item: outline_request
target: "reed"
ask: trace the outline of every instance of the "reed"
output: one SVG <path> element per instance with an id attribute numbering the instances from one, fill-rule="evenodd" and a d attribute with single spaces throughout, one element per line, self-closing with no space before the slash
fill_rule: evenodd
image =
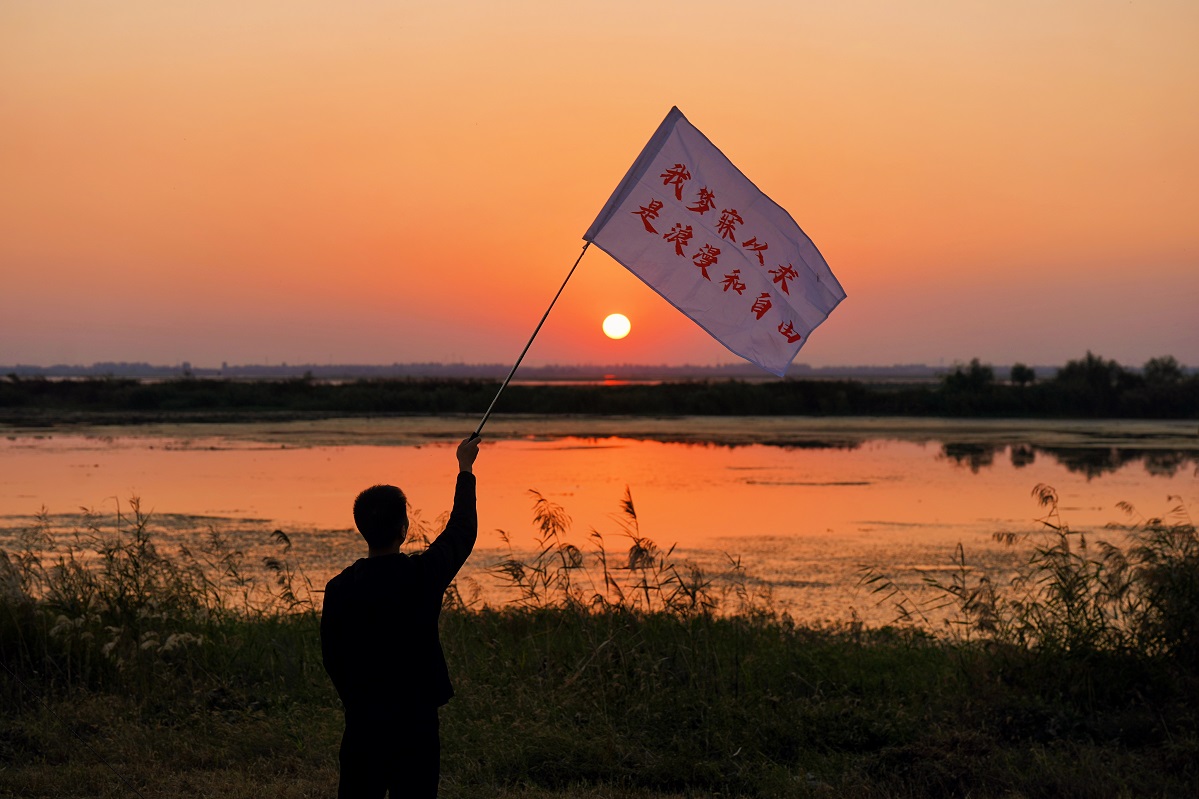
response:
<path id="1" fill-rule="evenodd" d="M 1114 543 L 1071 528 L 1061 515 L 1057 493 L 1051 486 L 1039 484 L 1031 492 L 1045 514 L 1039 519 L 1042 535 L 995 532 L 994 539 L 1010 547 L 1028 547 L 1027 561 L 1003 587 L 991 575 L 970 565 L 962 546 L 957 547 L 949 579 L 928 575 L 923 582 L 934 591 L 931 599 L 918 600 L 908 595 L 882 570 L 863 566 L 861 582 L 883 601 L 895 606 L 899 623 L 928 622 L 931 614 L 949 607 L 955 612 L 946 622 L 953 636 L 962 641 L 981 640 L 1017 647 L 1053 658 L 1089 656 L 1104 653 L 1168 661 L 1191 671 L 1199 670 L 1199 633 L 1192 622 L 1199 617 L 1199 540 L 1195 525 L 1180 497 L 1170 497 L 1173 506 L 1164 517 L 1145 518 L 1129 503 L 1117 504 L 1134 522 L 1124 530 L 1128 543 Z"/>
<path id="2" fill-rule="evenodd" d="M 507 531 L 498 531 L 510 552 L 494 569 L 495 573 L 516 593 L 512 604 L 527 609 L 566 608 L 663 614 L 681 617 L 720 612 L 750 616 L 769 613 L 771 596 L 768 585 L 752 578 L 738 559 L 728 555 L 728 568 L 717 574 L 709 573 L 693 562 L 677 559 L 673 545 L 665 550 L 641 531 L 631 491 L 627 486 L 614 519 L 618 529 L 617 538 L 627 543 L 626 549 L 611 551 L 604 534 L 592 527 L 583 545 L 571 540 L 571 519 L 566 510 L 534 489 L 530 491 L 533 503 L 534 546 L 531 556 L 520 556 L 513 546 L 512 537 Z"/>
<path id="3" fill-rule="evenodd" d="M 704 574 L 653 542 L 641 529 L 628 491 L 619 505 L 616 534 L 576 537 L 566 510 L 535 493 L 531 551 L 515 546 L 497 573 L 508 578 L 513 601 L 495 608 L 450 592 L 441 630 L 459 696 L 443 711 L 443 794 L 450 797 L 883 796 L 1184 796 L 1199 777 L 1199 720 L 1193 705 L 1194 527 L 1184 515 L 1138 521 L 1121 561 L 1061 523 L 1053 495 L 1042 491 L 1049 537 L 1036 543 L 1023 583 L 989 588 L 959 550 L 960 572 L 939 585 L 962 615 L 942 633 L 911 622 L 872 630 L 856 624 L 808 629 L 775 612 L 736 560 L 726 574 Z M 87 516 L 77 534 L 54 541 L 44 515 L 0 561 L 0 653 L 7 670 L 0 691 L 0 792 L 24 796 L 124 795 L 124 787 L 79 742 L 84 741 L 148 797 L 195 792 L 234 796 L 316 796 L 332 792 L 340 721 L 337 701 L 320 665 L 316 602 L 285 535 L 269 536 L 272 554 L 254 560 L 216 530 L 192 548 L 165 553 L 156 546 L 154 521 L 135 500 L 115 516 Z M 413 547 L 444 523 L 413 514 Z"/>
<path id="4" fill-rule="evenodd" d="M 271 535 L 278 552 L 256 563 L 215 528 L 195 547 L 182 546 L 170 553 L 161 551 L 155 539 L 152 517 L 135 497 L 111 516 L 86 511 L 79 529 L 64 538 L 50 536 L 51 521 L 43 508 L 34 524 L 20 533 L 13 551 L 0 551 L 0 656 L 11 671 L 31 677 L 41 691 L 61 696 L 89 690 L 115 690 L 141 701 L 161 696 L 169 685 L 187 686 L 204 677 L 217 689 L 235 682 L 285 681 L 293 675 L 282 666 L 298 652 L 304 655 L 290 670 L 312 670 L 314 653 L 294 639 L 316 635 L 317 614 L 310 584 L 289 557 L 290 539 L 280 530 Z M 23 687 L 14 679 L 3 685 L 6 701 L 19 702 Z"/>
<path id="5" fill-rule="evenodd" d="M 1180 498 L 1171 496 L 1172 508 L 1162 517 L 1144 518 L 1126 502 L 1120 504 L 1133 523 L 1117 532 L 1125 541 L 1115 542 L 1072 528 L 1062 516 L 1057 492 L 1043 483 L 1031 492 L 1043 512 L 1040 534 L 995 533 L 996 541 L 1028 551 L 1024 564 L 1006 581 L 973 566 L 959 544 L 950 576 L 928 575 L 923 580 L 932 593 L 920 600 L 901 592 L 892 579 L 878 569 L 863 568 L 862 580 L 878 597 L 896 607 L 896 623 L 906 626 L 947 611 L 945 635 L 967 671 L 998 680 L 1042 701 L 1063 704 L 1086 716 L 1118 715 L 1139 702 L 1149 706 L 1199 691 L 1199 661 L 1195 620 L 1199 618 L 1199 541 L 1194 524 Z M 1187 713 L 1186 727 L 1195 724 L 1195 714 Z M 1146 736 L 1169 735 L 1158 727 Z"/>

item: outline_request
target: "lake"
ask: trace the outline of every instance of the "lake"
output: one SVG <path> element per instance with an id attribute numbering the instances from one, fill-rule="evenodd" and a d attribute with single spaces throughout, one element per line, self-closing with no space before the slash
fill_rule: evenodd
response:
<path id="1" fill-rule="evenodd" d="M 1161 516 L 1179 502 L 1199 508 L 1199 439 L 1194 422 L 1112 422 L 845 418 L 731 418 L 493 417 L 478 461 L 480 541 L 464 575 L 464 593 L 495 604 L 510 597 L 491 570 L 508 552 L 498 531 L 506 531 L 519 552 L 534 549 L 530 489 L 563 506 L 572 519 L 572 540 L 586 551 L 594 529 L 618 559 L 629 546 L 619 524 L 620 503 L 628 487 L 642 533 L 679 560 L 698 564 L 715 575 L 737 556 L 756 584 L 772 591 L 771 604 L 805 621 L 890 620 L 895 614 L 857 586 L 860 565 L 874 565 L 917 594 L 924 575 L 946 573 L 958 543 L 975 566 L 1005 573 L 1023 554 L 992 541 L 994 531 L 1035 532 L 1043 511 L 1029 494 L 1037 483 L 1055 486 L 1063 518 L 1074 528 L 1119 541 L 1131 519 L 1116 503 L 1129 502 L 1144 516 Z M 292 554 L 317 587 L 362 551 L 349 509 L 358 490 L 381 481 L 400 485 L 426 525 L 450 507 L 455 466 L 453 447 L 478 424 L 475 418 L 423 417 L 268 423 L 0 430 L 0 547 L 44 507 L 58 535 L 79 527 L 81 507 L 110 515 L 135 495 L 154 516 L 155 533 L 166 543 L 188 543 L 215 527 L 255 555 L 270 550 L 270 531 L 282 528 L 294 541 Z"/>

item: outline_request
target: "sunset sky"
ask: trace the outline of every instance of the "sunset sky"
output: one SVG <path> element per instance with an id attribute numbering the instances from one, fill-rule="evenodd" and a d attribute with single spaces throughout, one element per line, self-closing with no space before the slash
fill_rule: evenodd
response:
<path id="1" fill-rule="evenodd" d="M 1189 0 L 722 2 L 300 2 L 61 2 L 1 0 L 0 31 L 0 365 L 145 361 L 159 364 L 513 362 L 577 255 L 583 233 L 663 116 L 675 104 L 813 238 L 849 295 L 796 358 L 812 365 L 984 362 L 1056 364 L 1090 351 L 1132 366 L 1166 353 L 1199 367 L 1199 3 Z M 739 360 L 606 255 L 592 247 L 527 357 L 527 363 L 727 363 Z M 613 311 L 629 316 L 633 332 L 620 342 L 604 338 L 600 322 Z"/>

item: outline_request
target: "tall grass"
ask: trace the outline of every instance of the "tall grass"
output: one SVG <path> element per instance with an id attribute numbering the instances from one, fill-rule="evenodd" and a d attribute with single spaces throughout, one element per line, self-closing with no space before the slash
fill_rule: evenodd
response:
<path id="1" fill-rule="evenodd" d="M 152 520 L 135 497 L 110 517 L 87 510 L 79 528 L 65 538 L 52 536 L 50 519 L 43 508 L 33 525 L 21 531 L 12 550 L 0 552 L 0 656 L 8 667 L 45 691 L 67 694 L 79 690 L 116 689 L 141 699 L 161 694 L 168 682 L 192 683 L 204 676 L 214 687 L 285 681 L 298 672 L 312 672 L 310 647 L 291 648 L 280 636 L 316 635 L 316 609 L 310 584 L 287 555 L 292 543 L 281 530 L 270 534 L 277 551 L 254 564 L 244 551 L 213 527 L 199 544 L 164 554 L 154 538 Z M 17 681 L 5 681 L 6 701 L 20 701 L 21 688 Z"/>
<path id="2" fill-rule="evenodd" d="M 641 531 L 631 492 L 627 486 L 614 519 L 619 529 L 618 538 L 628 543 L 625 551 L 611 551 L 604 535 L 592 527 L 584 547 L 570 540 L 571 519 L 564 508 L 532 489 L 535 550 L 531 557 L 521 557 L 513 547 L 510 533 L 500 530 L 501 539 L 509 546 L 509 556 L 493 568 L 516 593 L 512 603 L 521 608 L 538 609 L 560 607 L 604 611 L 617 610 L 685 617 L 722 611 L 744 615 L 767 614 L 770 602 L 769 586 L 753 580 L 736 557 L 728 556 L 729 568 L 719 574 L 708 573 L 695 563 L 676 558 L 673 545 L 665 550 Z"/>
<path id="3" fill-rule="evenodd" d="M 586 784 L 616 797 L 657 791 L 775 797 L 842 796 L 1183 795 L 1199 776 L 1199 719 L 1194 708 L 1197 551 L 1194 526 L 1180 506 L 1163 519 L 1135 519 L 1130 542 L 1121 548 L 1097 543 L 1063 523 L 1053 490 L 1038 486 L 1046 536 L 1012 543 L 1031 546 L 1027 567 L 1005 585 L 972 568 L 959 548 L 959 571 L 931 585 L 955 613 L 944 633 L 917 623 L 934 608 L 895 594 L 909 621 L 888 628 L 803 628 L 778 613 L 736 560 L 724 574 L 707 574 L 654 543 L 641 528 L 630 492 L 621 499 L 613 536 L 591 530 L 580 540 L 564 507 L 533 491 L 532 551 L 513 543 L 496 570 L 512 601 L 492 608 L 453 588 L 442 617 L 442 635 L 458 695 L 443 713 L 443 794 L 488 797 L 523 787 L 564 795 Z M 134 501 L 114 516 L 88 515 L 76 534 L 55 540 L 44 514 L 0 560 L 0 658 L 19 677 L 0 686 L 0 793 L 30 794 L 36 782 L 50 795 L 111 791 L 111 775 L 56 776 L 83 756 L 61 743 L 69 731 L 104 729 L 108 757 L 149 795 L 171 795 L 220 768 L 214 793 L 254 796 L 300 780 L 307 796 L 332 792 L 339 721 L 337 701 L 320 664 L 316 601 L 282 534 L 269 535 L 273 553 L 256 560 L 215 530 L 195 546 L 164 553 L 156 545 L 153 519 Z M 52 702 L 67 723 L 40 724 L 30 689 Z M 419 548 L 444 522 L 413 515 L 412 546 Z M 889 582 L 881 575 L 873 584 L 884 596 Z"/>
<path id="4" fill-rule="evenodd" d="M 886 574 L 876 569 L 864 569 L 862 582 L 897 610 L 897 623 L 912 624 L 945 613 L 947 643 L 955 648 L 967 671 L 1021 689 L 1024 693 L 1092 715 L 1120 714 L 1135 706 L 1163 707 L 1182 697 L 1199 695 L 1199 545 L 1195 525 L 1179 497 L 1171 497 L 1172 507 L 1165 516 L 1146 518 L 1125 502 L 1119 505 L 1133 520 L 1116 543 L 1070 527 L 1062 516 L 1057 492 L 1043 483 L 1031 492 L 1043 512 L 1040 532 L 1031 534 L 995 533 L 996 541 L 1028 551 L 1023 565 L 1006 581 L 973 567 L 959 544 L 950 576 L 925 576 L 930 598 L 918 600 L 902 592 Z M 1187 710 L 1179 710 L 1182 728 L 1194 730 L 1199 721 L 1190 702 Z M 1170 734 L 1160 729 L 1142 733 L 1151 741 Z"/>
<path id="5" fill-rule="evenodd" d="M 1173 506 L 1165 516 L 1146 518 L 1126 502 L 1117 505 L 1133 519 L 1124 544 L 1114 543 L 1071 528 L 1061 515 L 1058 494 L 1050 485 L 1038 484 L 1032 494 L 1043 510 L 1040 534 L 994 533 L 995 540 L 1012 547 L 1028 546 L 1028 559 L 1004 587 L 990 575 L 969 565 L 961 545 L 956 549 L 951 577 L 927 576 L 923 581 L 935 591 L 931 599 L 916 600 L 904 593 L 884 572 L 864 567 L 862 583 L 897 608 L 897 621 L 928 620 L 931 613 L 950 607 L 954 612 L 947 622 L 954 635 L 964 640 L 981 639 L 1040 652 L 1050 656 L 1108 653 L 1168 660 L 1195 672 L 1199 665 L 1199 536 L 1181 497 L 1170 497 Z"/>

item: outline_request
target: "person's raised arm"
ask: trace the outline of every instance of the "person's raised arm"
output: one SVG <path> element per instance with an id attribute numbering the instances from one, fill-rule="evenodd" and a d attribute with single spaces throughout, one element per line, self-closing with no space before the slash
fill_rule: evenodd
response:
<path id="1" fill-rule="evenodd" d="M 480 436 L 473 435 L 459 443 L 457 448 L 456 455 L 459 465 L 459 471 L 464 473 L 473 474 L 473 465 L 477 457 L 480 440 Z"/>
<path id="2" fill-rule="evenodd" d="M 448 586 L 471 553 L 476 540 L 478 527 L 473 466 L 478 454 L 480 439 L 476 436 L 471 436 L 458 444 L 456 453 L 459 469 L 456 484 L 453 508 L 445 529 L 432 543 L 422 557 L 435 583 L 443 590 Z"/>

